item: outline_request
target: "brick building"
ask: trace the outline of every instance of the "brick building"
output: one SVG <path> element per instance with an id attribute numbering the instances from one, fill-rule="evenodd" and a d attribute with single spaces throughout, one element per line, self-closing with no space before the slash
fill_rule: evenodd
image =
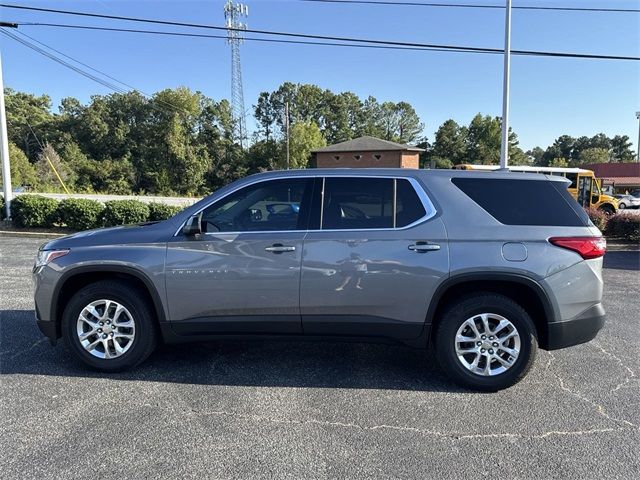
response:
<path id="1" fill-rule="evenodd" d="M 613 186 L 615 193 L 623 193 L 640 189 L 640 164 L 636 162 L 630 163 L 605 163 L 585 165 L 580 167 L 594 171 L 596 178 L 602 179 L 605 185 Z"/>
<path id="2" fill-rule="evenodd" d="M 390 168 L 419 168 L 419 154 L 425 150 L 369 136 L 364 136 L 355 139 L 335 144 L 313 151 L 313 157 L 312 164 L 318 168 L 334 168 L 338 167 L 361 168 L 375 167 Z"/>

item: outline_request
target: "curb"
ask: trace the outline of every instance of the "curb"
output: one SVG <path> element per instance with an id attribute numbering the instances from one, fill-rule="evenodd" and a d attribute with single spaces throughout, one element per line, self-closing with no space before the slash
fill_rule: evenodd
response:
<path id="1" fill-rule="evenodd" d="M 635 252 L 640 253 L 640 247 L 639 245 L 627 244 L 607 244 L 607 251 L 620 251 Z"/>
<path id="2" fill-rule="evenodd" d="M 20 237 L 25 238 L 56 238 L 63 237 L 69 234 L 59 233 L 38 232 L 16 231 L 8 231 L 0 230 L 0 236 Z"/>

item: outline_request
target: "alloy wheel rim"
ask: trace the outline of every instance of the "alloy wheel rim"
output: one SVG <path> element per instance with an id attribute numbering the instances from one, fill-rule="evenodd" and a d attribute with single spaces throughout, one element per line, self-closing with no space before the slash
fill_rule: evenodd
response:
<path id="1" fill-rule="evenodd" d="M 126 307 L 115 301 L 107 299 L 101 299 L 92 302 L 84 307 L 78 317 L 77 324 L 77 333 L 78 339 L 83 348 L 94 357 L 107 360 L 117 358 L 127 352 L 132 346 L 135 336 L 135 322 L 132 315 Z"/>
<path id="2" fill-rule="evenodd" d="M 455 342 L 455 352 L 459 361 L 464 368 L 479 376 L 494 376 L 502 374 L 511 368 L 516 362 L 519 356 L 521 348 L 521 339 L 518 331 L 511 321 L 500 315 L 493 313 L 482 313 L 473 316 L 464 321 L 456 333 Z"/>

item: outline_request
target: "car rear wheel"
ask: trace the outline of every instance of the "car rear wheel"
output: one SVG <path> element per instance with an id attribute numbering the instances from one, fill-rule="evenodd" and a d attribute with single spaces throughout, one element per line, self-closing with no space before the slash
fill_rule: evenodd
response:
<path id="1" fill-rule="evenodd" d="M 138 365 L 150 355 L 156 344 L 157 330 L 152 311 L 145 300 L 145 295 L 134 286 L 120 281 L 101 281 L 86 286 L 75 294 L 66 306 L 63 316 L 62 331 L 66 342 L 72 354 L 85 365 L 101 371 L 119 371 Z"/>
<path id="2" fill-rule="evenodd" d="M 441 366 L 455 382 L 467 387 L 485 391 L 496 391 L 513 385 L 524 377 L 532 366 L 537 349 L 537 341 L 535 328 L 527 312 L 518 304 L 506 296 L 490 293 L 481 293 L 467 296 L 449 305 L 440 318 L 435 334 L 435 342 L 436 356 Z"/>
<path id="3" fill-rule="evenodd" d="M 624 202 L 620 202 L 622 203 L 619 203 L 619 209 L 624 209 L 626 208 L 626 204 Z"/>

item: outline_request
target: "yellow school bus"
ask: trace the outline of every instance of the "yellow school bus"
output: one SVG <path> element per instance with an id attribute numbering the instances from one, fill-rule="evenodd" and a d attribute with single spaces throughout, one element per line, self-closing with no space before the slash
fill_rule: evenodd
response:
<path id="1" fill-rule="evenodd" d="M 553 175 L 562 176 L 568 179 L 571 183 L 568 188 L 568 190 L 578 202 L 584 207 L 598 208 L 608 214 L 614 214 L 618 209 L 618 204 L 615 198 L 602 192 L 600 181 L 596 179 L 593 171 L 585 169 L 577 168 L 545 167 L 521 166 L 509 166 L 509 170 L 515 172 L 538 173 L 548 175 Z M 474 170 L 487 171 L 496 170 L 500 167 L 493 165 L 483 165 L 461 164 L 453 167 L 454 169 L 465 170 Z"/>

